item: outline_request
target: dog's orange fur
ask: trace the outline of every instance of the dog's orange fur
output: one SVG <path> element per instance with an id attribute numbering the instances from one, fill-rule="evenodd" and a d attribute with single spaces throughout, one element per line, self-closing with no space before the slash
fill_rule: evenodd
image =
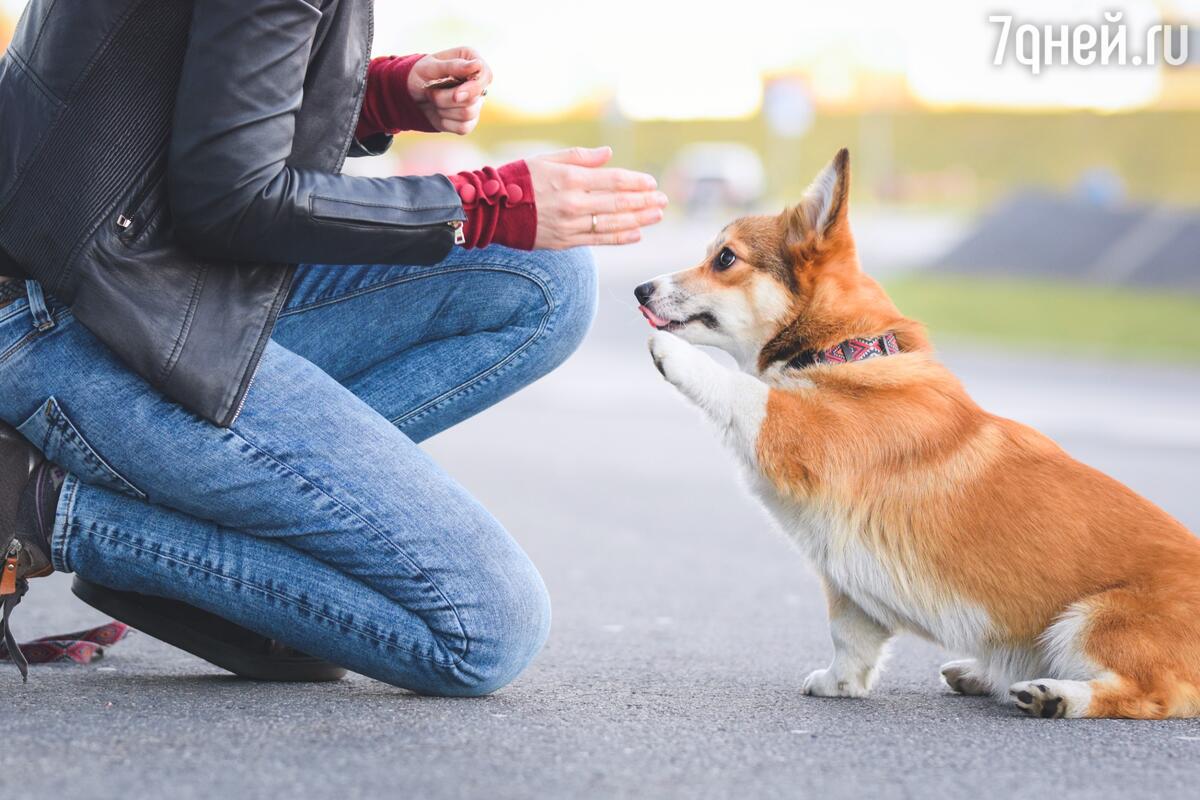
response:
<path id="1" fill-rule="evenodd" d="M 832 221 L 825 230 L 814 230 L 801 210 L 737 221 L 726 230 L 721 244 L 733 247 L 746 266 L 717 273 L 703 266 L 674 278 L 683 287 L 751 293 L 760 281 L 771 280 L 791 297 L 791 308 L 761 354 L 759 369 L 802 349 L 820 350 L 852 337 L 897 332 L 902 354 L 844 365 L 813 365 L 802 370 L 812 389 L 771 388 L 757 443 L 757 466 L 783 497 L 829 509 L 851 520 L 871 553 L 905 574 L 921 576 L 953 602 L 969 602 L 983 608 L 993 620 L 997 647 L 1036 648 L 1044 631 L 1075 604 L 1087 614 L 1078 646 L 1098 670 L 1086 716 L 1156 718 L 1200 715 L 1200 541 L 1171 516 L 1117 481 L 1073 459 L 1050 439 L 1022 424 L 987 413 L 969 397 L 957 379 L 935 359 L 921 325 L 903 316 L 878 284 L 861 270 L 847 218 L 849 173 L 844 154 Z M 779 253 L 790 276 L 779 271 Z"/>

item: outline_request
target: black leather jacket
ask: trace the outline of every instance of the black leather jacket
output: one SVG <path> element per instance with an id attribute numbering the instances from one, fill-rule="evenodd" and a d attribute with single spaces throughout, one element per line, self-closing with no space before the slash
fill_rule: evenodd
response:
<path id="1" fill-rule="evenodd" d="M 188 409 L 221 426 L 233 424 L 288 291 L 294 263 L 435 263 L 448 254 L 465 213 L 449 181 L 442 176 L 375 179 L 339 175 L 345 155 L 383 152 L 389 138 L 354 141 L 370 49 L 372 17 L 370 0 L 31 0 L 0 67 L 0 259 L 72 306 L 75 316 L 149 382 Z"/>

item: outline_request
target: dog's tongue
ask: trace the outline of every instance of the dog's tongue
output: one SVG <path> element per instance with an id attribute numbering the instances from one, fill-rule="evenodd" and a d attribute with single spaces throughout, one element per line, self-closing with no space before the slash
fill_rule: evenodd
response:
<path id="1" fill-rule="evenodd" d="M 640 305 L 639 309 L 644 316 L 652 326 L 656 329 L 664 327 L 668 324 L 668 320 L 659 317 L 645 305 Z"/>

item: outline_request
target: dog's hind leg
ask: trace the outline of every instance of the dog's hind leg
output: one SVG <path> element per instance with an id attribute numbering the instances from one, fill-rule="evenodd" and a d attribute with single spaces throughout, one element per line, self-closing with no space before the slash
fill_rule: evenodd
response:
<path id="1" fill-rule="evenodd" d="M 1103 592 L 1072 605 L 1043 635 L 1042 640 L 1051 673 L 1076 680 L 1039 679 L 1012 684 L 1009 694 L 1020 710 L 1039 717 L 1112 717 L 1142 719 L 1200 716 L 1200 633 L 1196 627 L 1197 615 L 1189 610 L 1190 587 L 1167 585 L 1154 590 L 1121 588 Z"/>
<path id="2" fill-rule="evenodd" d="M 753 376 L 727 369 L 689 343 L 670 333 L 656 332 L 651 337 L 649 347 L 655 365 L 662 375 L 686 397 L 698 406 L 719 428 L 727 441 L 740 454 L 753 459 L 758 435 L 764 418 L 770 389 L 766 384 Z"/>
<path id="3" fill-rule="evenodd" d="M 941 667 L 940 672 L 942 679 L 951 690 L 959 694 L 975 696 L 991 694 L 991 684 L 984 675 L 981 667 L 975 659 L 966 659 L 948 662 Z"/>
<path id="4" fill-rule="evenodd" d="M 877 679 L 887 643 L 894 633 L 868 615 L 857 603 L 826 581 L 825 586 L 829 610 L 831 633 L 834 646 L 834 657 L 830 667 L 812 672 L 804 682 L 803 690 L 805 694 L 827 697 L 866 697 Z"/>

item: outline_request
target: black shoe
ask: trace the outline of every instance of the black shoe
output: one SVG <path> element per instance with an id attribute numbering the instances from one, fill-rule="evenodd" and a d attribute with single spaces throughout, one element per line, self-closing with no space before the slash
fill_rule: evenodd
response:
<path id="1" fill-rule="evenodd" d="M 309 682 L 335 681 L 343 677 L 348 670 L 329 662 L 309 656 L 206 611 L 176 600 L 106 588 L 75 576 L 72 587 L 74 594 L 89 605 L 151 636 L 179 648 L 241 677 L 260 681 Z"/>
<path id="2" fill-rule="evenodd" d="M 11 613 L 27 591 L 29 579 L 45 576 L 53 572 L 46 544 L 46 532 L 37 530 L 37 509 L 27 508 L 31 500 L 26 490 L 32 476 L 46 461 L 19 433 L 6 424 L 0 423 L 0 560 L 0 603 L 3 608 L 0 629 L 9 654 L 21 673 L 23 680 L 27 680 L 28 665 L 12 634 L 9 622 Z"/>

